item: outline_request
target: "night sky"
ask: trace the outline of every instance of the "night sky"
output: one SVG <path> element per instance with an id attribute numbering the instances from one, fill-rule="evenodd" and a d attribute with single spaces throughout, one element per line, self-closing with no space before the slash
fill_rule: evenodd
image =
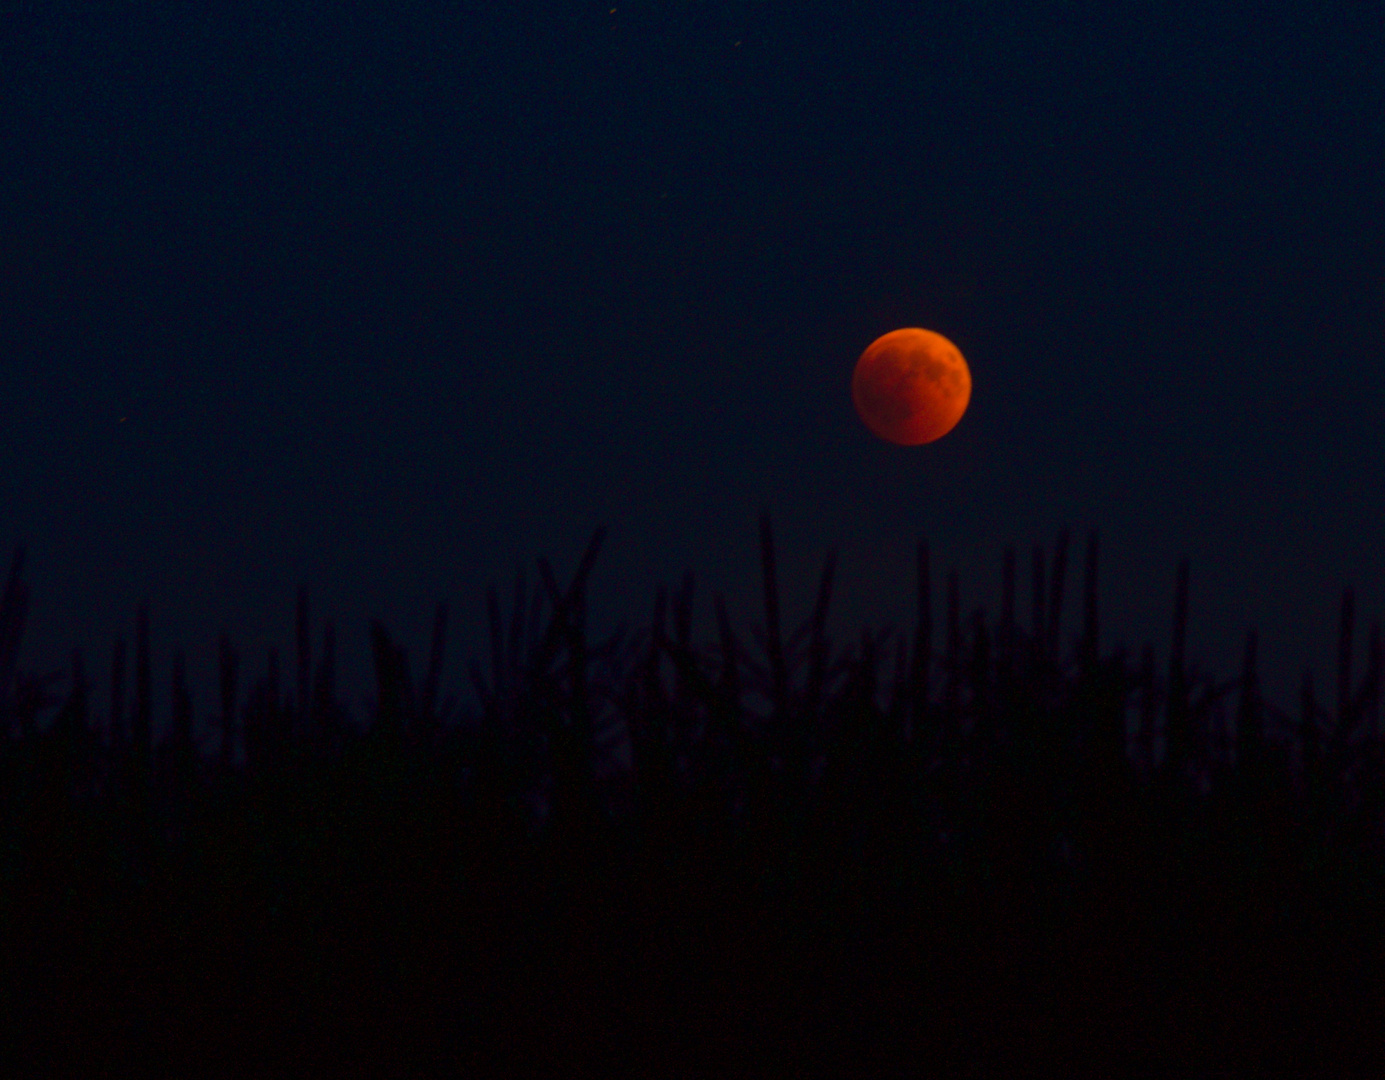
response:
<path id="1" fill-rule="evenodd" d="M 1153 642 L 1165 662 L 1177 558 L 1191 557 L 1190 659 L 1231 677 L 1247 627 L 1258 629 L 1269 696 L 1287 706 L 1305 664 L 1329 687 L 1340 590 L 1351 583 L 1365 624 L 1385 608 L 1385 222 L 1385 25 L 1368 4 L 739 2 L 190 4 L 0 0 L 0 554 L 23 542 L 33 599 L 21 666 L 56 670 L 81 645 L 103 710 L 110 649 L 149 600 L 162 726 L 171 650 L 186 649 L 199 726 L 213 717 L 215 637 L 229 630 L 257 676 L 270 643 L 292 650 L 294 588 L 308 583 L 315 626 L 335 622 L 349 705 L 369 688 L 366 619 L 379 615 L 419 661 L 438 599 L 454 612 L 447 689 L 469 701 L 464 662 L 483 653 L 485 588 L 546 554 L 565 578 L 597 525 L 610 531 L 592 579 L 594 629 L 648 618 L 657 585 L 694 569 L 703 599 L 721 590 L 742 626 L 758 619 L 757 515 L 772 513 L 790 618 L 806 613 L 820 560 L 840 548 L 835 633 L 909 620 L 916 540 L 931 541 L 937 594 L 948 568 L 959 570 L 963 609 L 996 605 L 1004 545 L 1028 551 L 1071 528 L 1070 589 L 1076 588 L 1086 530 L 1100 530 L 1103 644 Z M 934 328 L 960 346 L 975 380 L 969 413 L 940 443 L 905 449 L 876 440 L 853 413 L 848 381 L 869 341 L 901 325 Z"/>

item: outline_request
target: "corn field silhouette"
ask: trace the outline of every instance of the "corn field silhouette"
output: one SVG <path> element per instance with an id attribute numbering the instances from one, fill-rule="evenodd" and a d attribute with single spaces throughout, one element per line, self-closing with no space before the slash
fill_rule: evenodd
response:
<path id="1" fill-rule="evenodd" d="M 1379 721 L 1382 651 L 1378 622 L 1359 646 L 1352 591 L 1342 594 L 1335 695 L 1324 700 L 1306 673 L 1296 712 L 1261 698 L 1255 633 L 1247 633 L 1241 671 L 1221 680 L 1186 664 L 1190 564 L 1177 565 L 1167 654 L 1102 646 L 1096 533 L 1087 536 L 1076 619 L 1068 617 L 1069 534 L 1033 551 L 1026 591 L 1013 547 L 1004 553 L 1000 612 L 963 611 L 955 572 L 936 605 L 927 543 L 918 544 L 915 625 L 828 636 L 836 557 L 825 558 L 808 618 L 784 625 L 770 519 L 761 518 L 762 620 L 736 629 L 720 596 L 711 598 L 715 635 L 694 641 L 695 578 L 658 592 L 649 617 L 594 641 L 587 628 L 587 582 L 603 544 L 598 530 L 566 583 L 544 558 L 506 596 L 488 592 L 489 656 L 466 667 L 474 704 L 443 694 L 449 609 L 440 603 L 422 674 L 379 622 L 368 625 L 377 692 L 367 715 L 355 717 L 336 696 L 333 627 L 313 628 L 307 591 L 299 590 L 292 670 L 273 651 L 254 682 L 232 641 L 220 639 L 219 701 L 198 738 L 182 654 L 155 680 L 147 608 L 137 610 L 132 659 L 115 643 L 106 694 L 97 694 L 78 651 L 65 672 L 30 674 L 17 665 L 29 598 L 16 550 L 0 609 L 0 1013 L 15 1063 L 134 1061 L 186 1068 L 211 1056 L 241 1076 L 292 1062 L 349 1071 L 381 1049 L 397 1064 L 453 1064 L 490 1074 L 510 1066 L 603 1061 L 654 1075 L 724 1075 L 745 1069 L 902 1071 L 923 1061 L 981 1062 L 1063 1040 L 1091 1056 L 1096 1029 L 1153 1059 L 1256 1060 L 1279 1045 L 1248 1019 L 1280 1010 L 1341 1033 L 1382 1001 L 1377 956 L 1385 830 L 1385 746 Z M 152 737 L 166 701 L 167 735 Z"/>

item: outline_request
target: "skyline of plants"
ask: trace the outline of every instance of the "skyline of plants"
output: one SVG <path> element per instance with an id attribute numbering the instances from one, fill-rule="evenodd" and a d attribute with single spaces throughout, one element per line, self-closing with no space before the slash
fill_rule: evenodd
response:
<path id="1" fill-rule="evenodd" d="M 1031 552 L 1025 613 L 1016 550 L 1005 549 L 999 615 L 963 611 L 954 570 L 936 597 L 928 544 L 918 542 L 912 629 L 867 628 L 835 641 L 826 630 L 835 587 L 836 553 L 825 556 L 807 618 L 786 626 L 769 517 L 760 519 L 761 620 L 736 628 L 720 595 L 710 597 L 715 634 L 695 639 L 696 577 L 657 591 L 650 615 L 592 639 L 586 588 L 605 535 L 598 529 L 565 584 L 544 557 L 517 575 L 509 601 L 488 589 L 489 654 L 466 663 L 474 706 L 446 694 L 448 605 L 437 604 L 428 658 L 418 671 L 379 620 L 369 623 L 376 695 L 362 718 L 339 701 L 334 628 L 312 626 L 307 590 L 298 590 L 294 653 L 248 680 L 233 642 L 220 637 L 218 707 L 199 745 L 182 654 L 175 651 L 163 697 L 150 660 L 150 613 L 138 608 L 132 657 L 113 649 L 107 710 L 98 707 L 79 651 L 66 674 L 26 675 L 16 663 L 29 601 L 17 550 L 0 608 L 0 962 L 0 1006 L 36 1024 L 56 1001 L 80 1018 L 88 1048 L 156 1006 L 170 1061 L 254 1023 L 328 1023 L 346 1039 L 393 1022 L 471 1047 L 524 1039 L 540 1014 L 555 1023 L 738 1026 L 725 1003 L 750 985 L 786 1034 L 827 1009 L 856 1008 L 878 1037 L 943 992 L 974 997 L 1018 966 L 1038 985 L 1086 996 L 1179 978 L 1190 1001 L 1278 992 L 1323 959 L 1365 949 L 1385 880 L 1385 744 L 1380 725 L 1381 641 L 1377 622 L 1359 645 L 1352 591 L 1341 597 L 1335 694 L 1305 676 L 1296 713 L 1262 700 L 1255 633 L 1247 632 L 1241 671 L 1222 679 L 1186 663 L 1189 561 L 1178 563 L 1168 656 L 1101 645 L 1097 534 L 1087 536 L 1076 603 L 1069 600 L 1069 534 Z M 804 978 L 826 995 L 814 1006 L 800 998 Z M 170 720 L 158 739 L 153 718 L 161 696 Z M 667 995 L 681 978 L 694 987 L 687 998 Z M 1207 949 L 1221 958 L 1211 971 L 1196 966 Z"/>

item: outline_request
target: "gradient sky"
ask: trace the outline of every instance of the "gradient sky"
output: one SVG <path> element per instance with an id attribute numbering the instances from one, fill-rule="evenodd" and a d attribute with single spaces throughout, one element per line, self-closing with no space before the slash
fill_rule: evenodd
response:
<path id="1" fill-rule="evenodd" d="M 480 654 L 484 587 L 545 553 L 565 577 L 597 524 L 610 530 L 592 582 L 597 627 L 648 616 L 656 584 L 694 569 L 703 592 L 724 591 L 742 625 L 755 619 L 756 516 L 768 506 L 781 544 L 790 617 L 804 613 L 823 554 L 840 547 L 836 632 L 908 619 L 913 544 L 928 536 L 937 575 L 958 568 L 964 608 L 996 604 L 1003 545 L 1051 545 L 1060 527 L 1101 532 L 1104 638 L 1167 648 L 1176 558 L 1192 558 L 1190 657 L 1230 676 L 1247 626 L 1258 628 L 1270 691 L 1285 703 L 1306 664 L 1328 688 L 1339 592 L 1350 582 L 1367 625 L 1385 603 L 1385 216 L 1385 24 L 1361 4 L 742 2 L 187 4 L 0 2 L 0 545 L 27 544 L 33 605 L 22 665 L 57 668 L 78 644 L 103 685 L 113 639 L 132 635 L 136 601 L 150 601 L 160 692 L 174 646 L 187 650 L 200 724 L 212 715 L 215 635 L 230 630 L 258 674 L 269 642 L 291 649 L 295 585 L 308 582 L 315 621 L 335 620 L 350 695 L 367 688 L 366 618 L 379 614 L 419 659 L 437 599 L 454 610 L 448 688 L 467 698 L 464 660 Z M 907 324 L 935 328 L 959 344 L 975 378 L 970 412 L 941 443 L 906 450 L 875 440 L 852 412 L 848 380 L 857 355 L 876 335 Z"/>

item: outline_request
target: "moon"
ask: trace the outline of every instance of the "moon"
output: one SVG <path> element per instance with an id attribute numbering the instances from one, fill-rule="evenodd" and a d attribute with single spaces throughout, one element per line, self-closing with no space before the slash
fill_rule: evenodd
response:
<path id="1" fill-rule="evenodd" d="M 899 445 L 921 445 L 940 439 L 954 428 L 968 408 L 971 392 L 970 369 L 958 348 L 945 336 L 923 328 L 901 328 L 882 335 L 870 344 L 858 359 L 852 378 L 852 394 L 855 408 L 868 428 L 880 438 Z"/>

